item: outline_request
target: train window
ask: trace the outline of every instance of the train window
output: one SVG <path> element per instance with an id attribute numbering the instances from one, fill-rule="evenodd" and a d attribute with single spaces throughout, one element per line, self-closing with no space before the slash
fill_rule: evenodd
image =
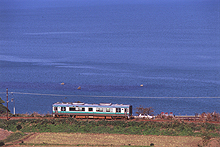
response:
<path id="1" fill-rule="evenodd" d="M 90 108 L 87 110 L 92 111 L 93 111 L 93 108 Z"/>
<path id="2" fill-rule="evenodd" d="M 66 111 L 66 107 L 61 107 L 61 111 Z"/>
<path id="3" fill-rule="evenodd" d="M 127 109 L 125 107 L 125 112 L 127 112 Z"/>
<path id="4" fill-rule="evenodd" d="M 85 111 L 85 108 L 80 107 L 79 106 L 78 111 Z"/>
<path id="5" fill-rule="evenodd" d="M 69 110 L 70 111 L 75 111 L 75 108 L 74 107 L 70 107 Z"/>
<path id="6" fill-rule="evenodd" d="M 57 107 L 54 107 L 54 111 L 57 111 Z"/>
<path id="7" fill-rule="evenodd" d="M 106 112 L 110 112 L 110 108 L 106 108 Z"/>
<path id="8" fill-rule="evenodd" d="M 103 112 L 103 108 L 96 108 L 96 112 Z"/>
<path id="9" fill-rule="evenodd" d="M 116 112 L 121 112 L 121 108 L 116 108 Z"/>

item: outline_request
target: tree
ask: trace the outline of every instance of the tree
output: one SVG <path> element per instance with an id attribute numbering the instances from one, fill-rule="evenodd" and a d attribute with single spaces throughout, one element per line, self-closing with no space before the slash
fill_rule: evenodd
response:
<path id="1" fill-rule="evenodd" d="M 139 114 L 149 115 L 153 115 L 154 109 L 152 107 L 148 107 L 144 108 L 144 107 L 140 105 L 140 107 L 137 107 L 136 110 L 137 110 L 136 114 L 140 115 Z"/>
<path id="2" fill-rule="evenodd" d="M 6 102 L 4 101 L 0 98 L 0 114 L 8 112 L 7 111 L 7 107 L 3 106 L 5 105 L 2 104 Z M 9 112 L 10 112 L 10 111 L 9 110 Z"/>

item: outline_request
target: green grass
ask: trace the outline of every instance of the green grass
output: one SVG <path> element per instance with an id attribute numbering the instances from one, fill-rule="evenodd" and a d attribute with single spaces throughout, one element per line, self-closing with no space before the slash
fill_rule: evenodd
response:
<path id="1" fill-rule="evenodd" d="M 205 136 L 216 137 L 220 137 L 219 131 L 220 129 L 220 124 L 198 123 L 187 123 L 175 121 L 171 122 L 147 122 L 141 121 L 143 122 L 129 121 L 110 121 L 102 120 L 98 121 L 90 120 L 78 120 L 71 118 L 66 118 L 64 119 L 53 119 L 49 120 L 45 119 L 32 119 L 24 120 L 26 119 L 14 120 L 0 120 L 0 128 L 1 128 L 15 132 L 15 131 L 19 130 L 22 132 L 56 132 L 79 133 L 99 133 L 122 134 L 126 134 L 149 135 L 157 135 L 180 136 L 204 136 L 204 132 L 206 133 Z"/>

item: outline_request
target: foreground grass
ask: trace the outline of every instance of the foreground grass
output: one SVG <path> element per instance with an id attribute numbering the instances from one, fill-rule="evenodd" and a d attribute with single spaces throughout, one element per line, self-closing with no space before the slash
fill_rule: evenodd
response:
<path id="1" fill-rule="evenodd" d="M 203 145 L 207 144 L 210 139 L 214 137 L 220 138 L 220 124 L 198 123 L 187 123 L 175 121 L 169 122 L 154 122 L 144 121 L 140 122 L 136 121 L 109 121 L 103 120 L 99 121 L 95 120 L 78 120 L 71 118 L 64 119 L 32 119 L 8 120 L 0 120 L 0 128 L 11 131 L 16 132 L 10 136 L 4 141 L 5 143 L 23 137 L 25 132 L 31 132 L 44 133 L 35 138 L 40 139 L 40 142 L 36 142 L 37 139 L 29 141 L 25 141 L 25 143 L 43 146 L 49 144 L 53 146 L 57 144 L 62 145 L 68 145 L 93 146 L 101 141 L 103 143 L 98 145 L 111 145 L 110 142 L 114 142 L 118 145 L 129 146 L 129 145 L 148 146 L 152 143 L 160 144 L 160 139 L 161 137 L 166 140 L 165 137 L 171 136 L 175 139 L 168 141 L 173 143 L 174 145 L 177 140 L 177 146 L 184 146 L 180 143 L 193 141 L 193 138 L 198 139 L 194 142 L 198 143 L 198 140 L 202 141 Z M 100 137 L 93 138 L 94 142 L 90 145 L 87 141 L 91 138 L 98 135 Z M 65 140 L 65 137 L 66 136 L 71 135 L 67 138 L 71 137 L 71 140 Z M 158 139 L 146 138 L 153 135 Z M 124 138 L 122 138 L 117 141 L 118 136 L 123 136 L 124 134 Z M 61 144 L 56 142 L 56 140 L 62 140 Z M 139 143 L 133 144 L 131 143 L 136 141 Z M 88 137 L 79 138 L 84 135 Z M 185 136 L 194 136 L 194 137 L 187 137 Z M 182 139 L 175 138 L 176 137 L 180 137 Z M 132 136 L 131 139 L 127 136 Z M 128 141 L 132 140 L 130 144 Z M 75 133 L 78 136 L 74 136 Z M 133 136 L 134 135 L 139 136 L 137 137 Z M 106 138 L 102 138 L 103 135 Z M 123 140 L 127 140 L 124 143 Z M 75 140 L 78 142 L 73 142 Z M 91 136 L 88 134 L 92 134 Z M 167 142 L 163 142 L 162 144 Z"/>
<path id="2" fill-rule="evenodd" d="M 75 119 L 71 118 L 67 118 L 65 119 L 53 119 L 49 120 L 45 119 L 39 119 L 23 120 L 25 119 L 17 120 L 0 120 L 0 128 L 1 128 L 15 132 L 15 131 L 19 130 L 22 132 L 52 132 L 59 133 L 57 132 L 76 133 L 102 133 L 115 134 L 119 134 L 150 135 L 156 135 L 177 136 L 207 136 L 207 138 L 212 137 L 220 137 L 220 124 L 198 123 L 187 123 L 175 121 L 171 122 L 148 122 L 126 121 L 104 121 L 106 120 L 97 121 L 93 120 L 89 121 L 88 120 L 84 121 L 79 121 Z"/>
<path id="3" fill-rule="evenodd" d="M 203 140 L 199 137 L 195 137 L 175 136 L 155 136 L 149 135 L 151 136 L 141 135 L 135 135 L 113 134 L 92 134 L 72 133 L 40 133 L 32 136 L 26 140 L 25 139 L 23 145 L 44 145 L 44 146 L 48 145 L 53 145 L 69 146 L 67 145 L 76 146 L 148 146 L 152 145 L 159 146 L 167 146 L 171 147 L 182 146 L 196 146 Z"/>

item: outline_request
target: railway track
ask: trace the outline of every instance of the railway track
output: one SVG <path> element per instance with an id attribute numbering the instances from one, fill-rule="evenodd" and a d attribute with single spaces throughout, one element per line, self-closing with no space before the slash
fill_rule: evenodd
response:
<path id="1" fill-rule="evenodd" d="M 127 120 L 119 119 L 119 121 L 139 121 L 156 122 L 172 122 L 176 120 L 178 121 L 182 121 L 188 123 L 207 123 L 216 124 L 220 124 L 220 122 L 212 121 L 207 121 L 195 119 L 193 119 L 190 117 L 175 117 L 175 118 L 171 120 L 163 119 L 147 119 L 135 118 Z M 65 118 L 61 118 L 47 117 L 9 117 L 8 120 L 12 120 L 27 119 L 45 119 L 49 120 L 54 119 L 65 119 L 66 117 Z M 76 119 L 79 120 L 83 120 L 81 121 L 88 120 L 92 120 L 90 121 L 94 120 L 97 121 L 102 120 L 104 119 Z M 0 119 L 7 120 L 7 117 L 0 117 Z M 107 120 L 110 121 L 116 121 L 114 120 Z"/>

